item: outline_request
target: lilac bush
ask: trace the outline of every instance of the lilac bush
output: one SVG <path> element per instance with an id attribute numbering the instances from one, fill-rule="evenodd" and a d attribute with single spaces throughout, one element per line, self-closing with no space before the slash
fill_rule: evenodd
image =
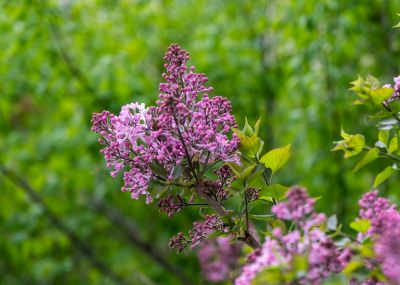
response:
<path id="1" fill-rule="evenodd" d="M 210 97 L 212 88 L 205 85 L 208 80 L 204 74 L 194 72 L 194 67 L 188 67 L 189 54 L 177 45 L 171 45 L 164 58 L 166 71 L 162 76 L 164 80 L 159 86 L 159 99 L 154 106 L 146 106 L 141 103 L 131 103 L 122 107 L 118 115 L 105 111 L 93 114 L 91 130 L 100 135 L 99 142 L 111 176 L 115 177 L 119 172 L 123 172 L 124 185 L 122 191 L 131 193 L 131 198 L 136 200 L 144 195 L 147 205 L 156 200 L 160 211 L 171 217 L 188 207 L 200 207 L 198 220 L 193 222 L 193 227 L 186 235 L 181 231 L 170 239 L 169 247 L 179 253 L 191 249 L 196 250 L 204 278 L 211 282 L 232 282 L 237 285 L 264 284 L 355 284 L 400 284 L 400 215 L 395 205 L 385 198 L 378 197 L 378 190 L 365 193 L 359 201 L 360 215 L 349 225 L 353 232 L 345 233 L 335 217 L 316 212 L 314 207 L 317 201 L 302 187 L 287 187 L 276 182 L 275 175 L 288 161 L 291 155 L 291 144 L 270 150 L 264 150 L 264 141 L 259 137 L 260 119 L 252 127 L 246 120 L 243 129 L 238 128 L 229 100 L 220 96 Z M 368 145 L 363 134 L 348 134 L 342 129 L 342 140 L 337 142 L 334 150 L 344 151 L 346 159 L 364 153 L 364 157 L 355 165 L 355 171 L 382 157 L 389 164 L 377 175 L 373 184 L 374 189 L 395 174 L 400 162 L 398 140 L 400 121 L 395 104 L 400 98 L 400 77 L 394 77 L 394 85 L 381 85 L 376 78 L 369 76 L 355 80 L 352 89 L 358 97 L 356 104 L 369 104 L 382 108 L 376 117 L 385 120 L 378 122 L 378 141 L 373 145 Z"/>

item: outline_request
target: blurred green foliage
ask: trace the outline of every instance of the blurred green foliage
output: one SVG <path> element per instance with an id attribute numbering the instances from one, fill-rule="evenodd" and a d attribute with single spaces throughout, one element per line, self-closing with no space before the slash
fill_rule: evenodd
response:
<path id="1" fill-rule="evenodd" d="M 399 73 L 400 45 L 398 30 L 391 28 L 399 22 L 396 13 L 400 11 L 400 2 L 395 0 L 350 1 L 346 0 L 260 1 L 153 0 L 87 1 L 63 0 L 56 1 L 0 0 L 0 13 L 0 160 L 5 166 L 22 175 L 66 226 L 93 250 L 96 257 L 114 274 L 129 284 L 178 284 L 182 279 L 149 257 L 145 247 L 133 244 L 126 230 L 95 209 L 93 201 L 104 201 L 130 222 L 141 239 L 147 242 L 195 283 L 203 283 L 197 262 L 193 253 L 178 256 L 167 248 L 169 237 L 181 230 L 188 230 L 197 215 L 195 210 L 181 212 L 171 220 L 157 211 L 155 205 L 147 206 L 141 201 L 131 201 L 128 194 L 120 193 L 121 180 L 109 177 L 94 134 L 90 130 L 91 113 L 106 109 L 117 113 L 121 105 L 134 101 L 153 103 L 157 98 L 165 50 L 172 43 L 177 43 L 190 52 L 192 65 L 208 75 L 215 92 L 230 98 L 241 126 L 246 115 L 252 125 L 262 115 L 260 133 L 269 149 L 292 142 L 292 158 L 279 176 L 285 185 L 300 184 L 308 187 L 313 195 L 322 196 L 317 205 L 329 213 L 337 213 L 340 221 L 351 221 L 357 210 L 355 202 L 361 193 L 371 188 L 374 170 L 369 166 L 355 174 L 351 172 L 354 162 L 344 161 L 339 153 L 331 153 L 332 142 L 339 138 L 341 126 L 350 132 L 370 135 L 365 117 L 369 107 L 351 107 L 352 98 L 347 90 L 357 74 L 374 74 L 383 82 L 391 82 L 391 78 Z M 0 284 L 115 284 L 110 275 L 95 267 L 74 242 L 58 229 L 41 205 L 31 200 L 21 188 L 1 175 L 0 222 Z M 397 180 L 391 180 L 381 189 L 393 195 L 389 190 Z"/>

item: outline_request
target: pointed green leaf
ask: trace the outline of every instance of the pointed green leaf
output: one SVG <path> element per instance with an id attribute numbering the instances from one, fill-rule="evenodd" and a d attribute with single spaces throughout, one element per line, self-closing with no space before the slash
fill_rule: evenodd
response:
<path id="1" fill-rule="evenodd" d="M 373 187 L 377 187 L 378 186 L 392 176 L 395 172 L 395 168 L 392 166 L 388 166 L 376 176 Z"/>
<path id="2" fill-rule="evenodd" d="M 390 154 L 398 150 L 398 137 L 396 136 L 391 139 L 389 144 L 388 151 Z"/>
<path id="3" fill-rule="evenodd" d="M 242 172 L 241 166 L 233 162 L 227 162 L 226 164 L 231 168 L 236 177 L 240 178 L 241 176 L 241 170 Z"/>
<path id="4" fill-rule="evenodd" d="M 262 215 L 250 214 L 249 217 L 253 219 L 265 221 L 267 221 L 274 217 L 274 215 L 270 214 Z"/>
<path id="5" fill-rule="evenodd" d="M 254 135 L 257 136 L 258 136 L 260 126 L 261 120 L 261 116 L 257 121 L 254 128 Z"/>
<path id="6" fill-rule="evenodd" d="M 255 167 L 256 167 L 255 163 L 254 165 L 247 166 L 247 167 L 243 169 L 241 173 L 241 177 L 239 177 L 243 180 L 246 180 L 252 173 Z"/>
<path id="7" fill-rule="evenodd" d="M 263 156 L 260 160 L 260 162 L 264 164 L 265 166 L 266 167 L 271 169 L 272 173 L 274 173 L 285 165 L 289 159 L 291 154 L 291 144 L 281 148 L 277 148 L 270 151 Z"/>
<path id="8" fill-rule="evenodd" d="M 363 234 L 367 233 L 367 232 L 371 225 L 371 221 L 367 219 L 359 219 L 357 220 L 356 220 L 351 223 L 350 222 L 350 227 L 360 233 L 364 233 Z"/>
<path id="9" fill-rule="evenodd" d="M 245 124 L 243 129 L 243 133 L 244 135 L 249 137 L 253 136 L 254 132 L 252 128 L 251 127 L 248 122 L 247 117 L 245 117 Z"/>
<path id="10" fill-rule="evenodd" d="M 349 262 L 344 269 L 343 272 L 346 276 L 352 276 L 353 272 L 354 272 L 363 267 L 364 265 L 364 263 L 360 260 L 353 260 Z"/>
<path id="11" fill-rule="evenodd" d="M 244 154 L 250 157 L 254 157 L 262 150 L 264 143 L 260 138 L 255 136 L 249 137 L 246 136 L 242 138 L 241 137 L 239 150 Z"/>
<path id="12" fill-rule="evenodd" d="M 273 185 L 267 186 L 263 187 L 263 188 L 260 193 L 260 197 L 261 196 L 271 197 L 277 201 L 283 200 L 281 199 L 285 198 L 285 197 L 288 190 L 288 187 L 283 186 L 279 184 L 275 184 Z"/>
<path id="13" fill-rule="evenodd" d="M 375 105 L 379 105 L 384 101 L 390 98 L 392 95 L 394 91 L 394 89 L 389 87 L 382 87 L 384 88 L 372 89 L 371 88 L 370 94 L 372 101 Z"/>
<path id="14" fill-rule="evenodd" d="M 378 137 L 379 141 L 385 145 L 385 148 L 388 144 L 389 136 L 389 131 L 387 130 L 380 130 L 378 134 Z"/>
<path id="15" fill-rule="evenodd" d="M 356 165 L 353 170 L 355 172 L 357 171 L 369 163 L 373 161 L 379 157 L 379 149 L 377 148 L 371 148 L 366 154 Z"/>

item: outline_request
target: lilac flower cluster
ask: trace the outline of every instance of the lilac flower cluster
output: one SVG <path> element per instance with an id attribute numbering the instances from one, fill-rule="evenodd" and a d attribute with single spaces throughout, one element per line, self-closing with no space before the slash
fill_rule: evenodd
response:
<path id="1" fill-rule="evenodd" d="M 261 189 L 252 187 L 246 189 L 245 193 L 247 201 L 250 202 L 257 200 L 259 198 L 259 194 L 261 191 Z"/>
<path id="2" fill-rule="evenodd" d="M 238 157 L 235 153 L 240 141 L 235 134 L 230 135 L 231 129 L 237 126 L 232 110 L 230 102 L 225 98 L 218 96 L 210 98 L 207 94 L 213 89 L 204 85 L 208 80 L 204 74 L 194 73 L 194 67 L 187 68 L 188 53 L 177 45 L 171 45 L 164 57 L 166 72 L 162 75 L 166 82 L 159 84 L 160 93 L 157 105 L 146 108 L 143 104 L 133 103 L 123 106 L 118 116 L 106 111 L 93 114 L 92 123 L 92 130 L 101 136 L 99 143 L 105 147 L 101 150 L 113 177 L 124 168 L 124 186 L 121 190 L 131 192 L 131 197 L 136 200 L 141 195 L 146 195 L 146 202 L 150 203 L 153 199 L 147 189 L 150 180 L 156 180 L 171 181 L 174 177 L 174 171 L 178 166 L 183 168 L 184 177 L 188 182 L 197 177 L 200 169 L 219 161 L 237 161 Z M 154 169 L 162 169 L 164 174 L 157 173 Z"/>
<path id="3" fill-rule="evenodd" d="M 305 190 L 298 187 L 291 188 L 287 195 L 287 202 L 279 204 L 273 207 L 272 212 L 278 217 L 285 220 L 291 221 L 297 225 L 296 229 L 283 235 L 281 228 L 274 228 L 271 236 L 267 236 L 262 248 L 249 256 L 248 263 L 243 267 L 241 275 L 235 281 L 235 285 L 249 285 L 256 276 L 262 271 L 272 267 L 280 267 L 283 272 L 290 270 L 292 262 L 296 256 L 302 257 L 306 256 L 308 264 L 307 271 L 302 275 L 298 276 L 296 281 L 300 284 L 311 284 L 316 285 L 322 283 L 323 279 L 331 274 L 342 271 L 345 266 L 350 259 L 351 255 L 350 250 L 342 250 L 337 247 L 333 241 L 320 227 L 326 220 L 325 215 L 321 214 L 317 214 L 314 210 L 314 200 L 310 198 Z"/>
<path id="4" fill-rule="evenodd" d="M 189 238 L 184 236 L 181 231 L 177 236 L 172 237 L 169 244 L 170 248 L 177 250 L 178 253 L 185 249 L 190 243 L 192 248 L 194 248 L 200 244 L 204 240 L 212 233 L 216 231 L 224 231 L 224 223 L 215 215 L 205 215 L 204 221 L 197 221 L 193 223 L 193 229 L 189 233 Z"/>
<path id="5" fill-rule="evenodd" d="M 366 235 L 360 236 L 359 239 L 366 238 L 372 238 L 375 243 L 374 248 L 376 255 L 376 262 L 373 264 L 380 264 L 381 270 L 391 283 L 388 284 L 400 284 L 400 214 L 396 209 L 395 205 L 391 204 L 387 199 L 378 197 L 378 191 L 372 191 L 363 195 L 363 196 L 359 201 L 360 209 L 359 218 L 370 220 L 371 225 Z"/>
<path id="6" fill-rule="evenodd" d="M 240 244 L 232 242 L 230 237 L 216 237 L 218 238 L 203 241 L 199 246 L 197 254 L 204 277 L 209 281 L 214 282 L 221 282 L 227 280 L 230 276 L 233 271 L 238 267 L 238 263 L 240 256 L 241 252 L 241 248 Z"/>
<path id="7" fill-rule="evenodd" d="M 160 211 L 164 212 L 169 216 L 167 217 L 172 217 L 173 215 L 179 211 L 184 207 L 185 207 L 186 203 L 184 199 L 181 195 L 177 194 L 178 195 L 169 195 L 165 198 L 159 200 L 158 205 Z"/>

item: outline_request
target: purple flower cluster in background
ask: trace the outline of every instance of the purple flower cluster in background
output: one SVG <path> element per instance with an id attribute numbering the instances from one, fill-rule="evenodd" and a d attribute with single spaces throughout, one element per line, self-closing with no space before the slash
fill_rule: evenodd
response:
<path id="1" fill-rule="evenodd" d="M 177 45 L 171 45 L 164 58 L 166 71 L 163 76 L 166 82 L 159 84 L 160 93 L 157 105 L 146 108 L 143 104 L 133 103 L 123 106 L 118 116 L 106 111 L 93 114 L 92 123 L 92 130 L 102 137 L 98 140 L 104 147 L 102 151 L 113 176 L 124 168 L 124 186 L 121 190 L 131 192 L 131 197 L 136 200 L 141 195 L 145 195 L 147 204 L 152 202 L 153 198 L 147 190 L 150 180 L 157 180 L 170 181 L 174 179 L 174 169 L 181 167 L 185 168 L 183 172 L 188 181 L 195 178 L 198 170 L 194 164 L 205 167 L 219 161 L 237 161 L 238 157 L 235 153 L 240 141 L 235 134 L 230 135 L 231 129 L 237 126 L 232 110 L 230 102 L 225 98 L 218 96 L 210 98 L 207 94 L 213 89 L 204 85 L 208 80 L 204 74 L 194 73 L 194 67 L 187 68 L 188 53 Z M 163 176 L 153 170 L 157 168 L 167 173 Z"/>
<path id="2" fill-rule="evenodd" d="M 380 264 L 382 271 L 392 284 L 400 284 L 400 213 L 396 210 L 396 206 L 392 204 L 385 198 L 378 197 L 378 191 L 375 190 L 367 193 L 359 200 L 360 210 L 359 214 L 361 219 L 370 219 L 371 225 L 366 235 L 360 236 L 359 239 L 370 238 L 375 242 L 374 248 L 376 255 L 376 262 L 374 263 Z"/>
<path id="3" fill-rule="evenodd" d="M 203 241 L 199 246 L 197 254 L 204 277 L 209 281 L 214 282 L 221 282 L 227 280 L 231 277 L 231 273 L 237 269 L 240 256 L 241 252 L 241 245 L 238 243 L 232 243 L 231 238 L 229 237 L 216 237 L 218 238 Z"/>
<path id="4" fill-rule="evenodd" d="M 338 248 L 330 237 L 318 227 L 324 223 L 326 219 L 324 214 L 319 214 L 314 211 L 314 199 L 310 198 L 305 190 L 298 187 L 291 188 L 287 195 L 287 202 L 281 203 L 272 207 L 272 212 L 279 218 L 293 222 L 296 226 L 296 229 L 284 234 L 280 228 L 273 229 L 271 236 L 267 236 L 262 248 L 251 253 L 248 259 L 248 263 L 243 267 L 241 275 L 235 281 L 235 285 L 247 285 L 252 284 L 253 279 L 261 272 L 269 268 L 278 267 L 283 271 L 292 270 L 291 266 L 296 257 L 306 257 L 308 263 L 306 272 L 296 278 L 299 284 L 321 284 L 324 278 L 333 273 L 341 272 L 351 257 L 350 250 L 343 250 Z"/>

